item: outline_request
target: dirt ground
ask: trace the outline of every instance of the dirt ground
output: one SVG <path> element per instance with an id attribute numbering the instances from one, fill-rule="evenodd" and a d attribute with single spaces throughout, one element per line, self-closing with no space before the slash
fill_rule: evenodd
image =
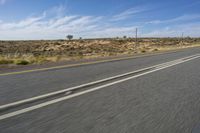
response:
<path id="1" fill-rule="evenodd" d="M 200 46 L 200 38 L 188 38 L 180 39 L 182 38 L 141 38 L 136 42 L 134 38 L 114 39 L 100 39 L 66 40 L 51 40 L 29 41 L 0 41 L 0 64 L 14 64 L 21 65 L 34 64 L 48 62 L 55 62 L 63 60 L 70 60 L 86 58 L 95 58 L 107 56 L 110 56 L 139 53 L 145 53 L 157 51 L 162 51 L 171 50 L 188 47 Z"/>

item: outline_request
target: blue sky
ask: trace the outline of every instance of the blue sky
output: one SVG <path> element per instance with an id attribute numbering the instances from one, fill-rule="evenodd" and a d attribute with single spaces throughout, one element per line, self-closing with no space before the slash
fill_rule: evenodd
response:
<path id="1" fill-rule="evenodd" d="M 135 33 L 135 29 L 138 28 L 140 37 L 180 37 L 183 31 L 185 36 L 200 37 L 200 0 L 0 0 L 0 40 L 12 40 L 45 39 L 60 39 L 65 38 L 66 35 L 71 34 L 77 38 L 81 37 L 86 38 L 107 37 L 128 36 L 133 37 Z"/>

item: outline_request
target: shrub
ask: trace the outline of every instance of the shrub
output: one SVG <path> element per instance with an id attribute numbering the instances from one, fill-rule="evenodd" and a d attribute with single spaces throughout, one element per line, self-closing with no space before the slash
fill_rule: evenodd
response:
<path id="1" fill-rule="evenodd" d="M 15 62 L 13 60 L 5 59 L 0 59 L 0 64 L 11 64 Z"/>
<path id="2" fill-rule="evenodd" d="M 41 64 L 45 62 L 48 62 L 47 58 L 42 56 L 38 56 L 37 58 L 36 56 L 34 63 L 39 64 Z"/>
<path id="3" fill-rule="evenodd" d="M 147 51 L 145 50 L 141 50 L 142 53 L 145 53 Z"/>
<path id="4" fill-rule="evenodd" d="M 61 43 L 57 42 L 55 42 L 54 45 L 63 45 Z"/>
<path id="5" fill-rule="evenodd" d="M 158 51 L 157 47 L 155 50 L 154 48 L 154 51 Z"/>
<path id="6" fill-rule="evenodd" d="M 73 35 L 68 35 L 65 37 L 69 40 L 72 40 L 73 39 Z"/>
<path id="7" fill-rule="evenodd" d="M 28 65 L 30 62 L 26 60 L 16 60 L 15 63 L 17 65 Z"/>

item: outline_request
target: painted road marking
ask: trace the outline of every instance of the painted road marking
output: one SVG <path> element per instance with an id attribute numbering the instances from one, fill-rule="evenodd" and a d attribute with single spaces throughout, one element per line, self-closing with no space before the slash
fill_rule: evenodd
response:
<path id="1" fill-rule="evenodd" d="M 51 67 L 44 68 L 34 69 L 21 71 L 13 72 L 4 73 L 0 73 L 0 76 L 2 76 L 15 75 L 28 73 L 34 72 L 38 72 L 42 71 L 53 70 L 65 68 L 75 67 L 89 65 L 97 64 L 102 63 L 117 61 L 125 60 L 129 59 L 133 59 L 142 57 L 146 57 L 151 56 L 164 54 L 168 53 L 172 53 L 177 52 L 182 50 L 184 49 L 178 49 L 180 50 L 175 50 L 168 52 L 157 53 L 153 53 L 141 55 L 135 56 L 125 57 L 114 59 L 101 60 L 99 61 L 88 62 L 76 64 L 66 65 Z"/>
<path id="2" fill-rule="evenodd" d="M 168 64 L 164 66 L 164 65 L 159 66 L 159 64 L 155 69 L 139 74 L 126 78 L 122 79 L 109 83 L 93 88 L 80 92 L 70 95 L 53 100 L 45 102 L 40 104 L 25 108 L 20 110 L 5 114 L 0 116 L 0 120 L 8 119 L 9 118 L 22 114 L 38 109 L 50 105 L 66 100 L 79 96 L 85 94 L 99 90 L 103 88 L 107 87 L 120 83 L 145 75 L 158 71 L 164 69 L 180 64 L 184 63 L 185 62 L 199 58 L 200 56 L 198 53 L 197 55 L 184 58 L 169 62 L 168 63 Z"/>
<path id="3" fill-rule="evenodd" d="M 5 109 L 14 107 L 18 106 L 32 102 L 36 101 L 57 95 L 71 91 L 74 91 L 78 89 L 83 88 L 97 84 L 105 82 L 116 79 L 122 77 L 136 73 L 150 69 L 157 67 L 165 66 L 171 63 L 179 61 L 179 60 L 183 60 L 191 58 L 195 56 L 199 56 L 197 55 L 194 55 L 190 56 L 176 60 L 171 61 L 164 63 L 160 64 L 145 68 L 130 72 L 118 75 L 103 79 L 95 81 L 88 83 L 73 87 L 62 90 L 57 91 L 53 92 L 38 96 L 22 100 L 11 103 L 5 105 L 1 105 L 0 108 L 0 110 L 5 110 Z"/>

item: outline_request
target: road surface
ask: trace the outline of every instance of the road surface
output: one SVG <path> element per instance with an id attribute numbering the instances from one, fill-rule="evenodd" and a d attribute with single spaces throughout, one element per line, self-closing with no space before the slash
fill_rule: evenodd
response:
<path id="1" fill-rule="evenodd" d="M 69 91 L 64 95 L 54 96 L 23 104 L 0 110 L 0 133 L 134 133 L 191 133 L 194 128 L 200 126 L 200 48 L 190 48 L 182 51 L 129 59 L 124 60 L 100 63 L 88 65 L 84 65 L 59 69 L 54 69 L 15 74 L 0 75 L 0 107 L 17 102 L 69 88 L 120 75 L 131 72 L 133 73 L 104 82 L 78 89 L 74 92 Z M 145 68 L 151 68 L 146 70 L 134 72 Z"/>

